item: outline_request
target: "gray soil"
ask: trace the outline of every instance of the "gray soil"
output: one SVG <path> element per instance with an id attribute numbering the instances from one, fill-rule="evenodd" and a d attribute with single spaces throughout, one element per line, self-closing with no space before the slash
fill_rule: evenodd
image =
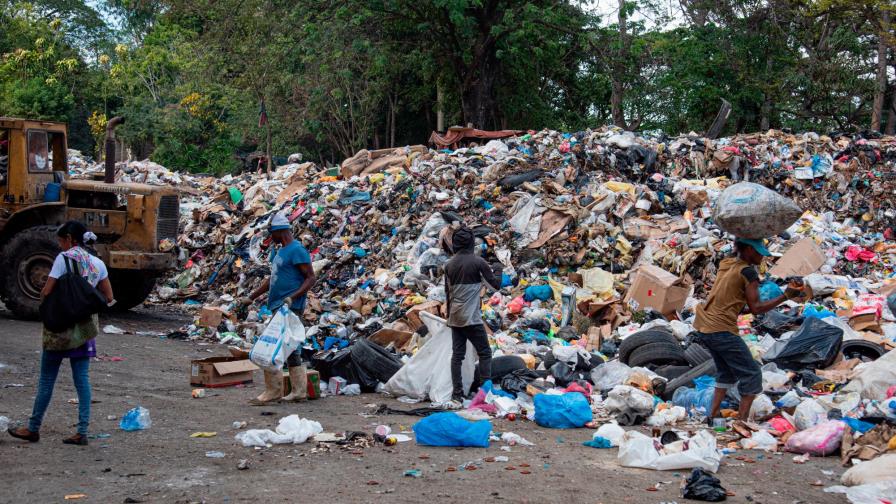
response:
<path id="1" fill-rule="evenodd" d="M 63 502 L 66 495 L 86 494 L 75 502 L 121 503 L 126 502 L 477 502 L 496 500 L 509 502 L 634 503 L 688 502 L 681 498 L 680 485 L 688 471 L 662 472 L 619 467 L 615 449 L 601 450 L 580 445 L 592 436 L 591 429 L 547 430 L 527 421 L 493 420 L 494 431 L 514 431 L 537 445 L 502 450 L 503 443 L 493 442 L 488 449 L 419 447 L 412 441 L 389 447 L 380 444 L 346 447 L 320 444 L 281 445 L 259 450 L 242 447 L 234 438 L 233 422 L 246 421 L 249 428 L 274 428 L 279 418 L 293 413 L 320 422 L 326 432 L 360 431 L 371 433 L 378 424 L 389 424 L 394 432 L 407 431 L 418 418 L 400 415 L 363 416 L 374 402 L 402 410 L 413 407 L 375 393 L 354 397 L 332 397 L 300 404 L 281 404 L 258 408 L 246 403 L 260 391 L 260 372 L 255 384 L 240 388 L 207 389 L 208 397 L 193 400 L 188 378 L 190 360 L 227 353 L 222 346 L 129 334 L 99 336 L 97 346 L 101 359 L 90 364 L 94 399 L 89 447 L 64 446 L 60 439 L 74 433 L 78 414 L 70 371 L 64 363 L 42 430 L 40 443 L 31 444 L 0 435 L 0 502 L 23 503 Z M 836 458 L 811 459 L 806 464 L 794 464 L 792 454 L 769 454 L 742 450 L 725 458 L 718 474 L 724 487 L 736 494 L 727 502 L 782 503 L 841 503 L 844 496 L 824 493 L 823 487 L 836 484 L 843 469 Z M 29 417 L 39 373 L 40 325 L 16 320 L 0 311 L 0 413 L 17 425 Z M 110 323 L 129 331 L 154 331 L 165 333 L 182 325 L 185 316 L 156 309 L 142 309 L 136 312 L 101 319 L 101 326 Z M 149 430 L 133 432 L 120 431 L 117 419 L 137 404 L 150 409 L 153 424 Z M 216 431 L 214 438 L 190 438 L 191 432 Z M 487 457 L 509 456 L 509 462 L 486 462 Z M 224 451 L 225 458 L 206 458 L 208 451 Z M 420 478 L 404 476 L 409 469 L 420 469 Z M 237 470 L 240 459 L 248 460 L 249 469 Z M 106 357 L 123 357 L 121 362 Z"/>

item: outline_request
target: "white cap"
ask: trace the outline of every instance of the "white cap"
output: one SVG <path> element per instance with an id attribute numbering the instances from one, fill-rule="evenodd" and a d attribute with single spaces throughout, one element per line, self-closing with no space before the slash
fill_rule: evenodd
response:
<path id="1" fill-rule="evenodd" d="M 272 218 L 270 222 L 269 227 L 270 231 L 287 230 L 292 228 L 287 217 L 282 213 L 276 213 Z"/>

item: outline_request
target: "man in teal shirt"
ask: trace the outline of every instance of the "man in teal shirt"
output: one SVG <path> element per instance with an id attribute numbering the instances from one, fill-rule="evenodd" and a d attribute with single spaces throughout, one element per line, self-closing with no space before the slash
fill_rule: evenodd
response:
<path id="1" fill-rule="evenodd" d="M 275 311 L 285 304 L 301 319 L 306 304 L 307 294 L 315 283 L 316 279 L 311 263 L 310 255 L 301 243 L 294 239 L 290 223 L 284 215 L 276 214 L 271 220 L 269 228 L 272 240 L 279 247 L 271 262 L 271 277 L 263 282 L 243 303 L 248 305 L 267 292 L 268 296 L 267 306 L 271 311 Z M 282 397 L 282 381 L 278 373 L 264 372 L 266 388 L 265 392 L 250 402 L 254 405 L 262 405 L 282 399 L 289 401 L 301 401 L 307 398 L 307 369 L 302 365 L 300 349 L 289 356 L 287 360 L 292 391 L 289 395 Z"/>

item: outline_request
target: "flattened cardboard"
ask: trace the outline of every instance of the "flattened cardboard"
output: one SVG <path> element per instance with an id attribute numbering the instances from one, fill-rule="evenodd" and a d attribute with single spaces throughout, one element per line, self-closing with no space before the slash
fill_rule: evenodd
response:
<path id="1" fill-rule="evenodd" d="M 780 278 L 786 278 L 792 276 L 807 276 L 819 270 L 826 263 L 826 257 L 821 249 L 812 238 L 804 238 L 787 250 L 770 271 L 770 275 Z"/>
<path id="2" fill-rule="evenodd" d="M 692 290 L 692 286 L 686 285 L 684 280 L 667 271 L 653 265 L 642 265 L 634 274 L 634 279 L 625 297 L 625 303 L 636 310 L 643 310 L 647 308 L 652 308 L 664 315 L 672 314 L 683 307 Z"/>
<path id="3" fill-rule="evenodd" d="M 223 357 L 212 357 L 191 361 L 190 384 L 194 386 L 202 386 L 208 388 L 226 387 L 253 382 L 253 373 L 258 367 L 247 359 L 236 358 L 231 356 Z"/>

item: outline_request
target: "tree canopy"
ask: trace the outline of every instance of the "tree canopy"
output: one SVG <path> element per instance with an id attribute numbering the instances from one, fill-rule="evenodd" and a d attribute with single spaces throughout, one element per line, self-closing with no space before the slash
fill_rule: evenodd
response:
<path id="1" fill-rule="evenodd" d="M 888 0 L 680 0 L 675 7 L 657 0 L 613 0 L 594 2 L 555 0 L 296 0 L 190 0 L 0 0 L 0 114 L 68 121 L 71 146 L 95 154 L 107 119 L 120 114 L 128 119 L 119 131 L 135 157 L 149 157 L 174 169 L 222 173 L 238 167 L 240 156 L 266 148 L 268 127 L 273 154 L 283 157 L 295 151 L 319 162 L 337 162 L 361 148 L 382 148 L 424 142 L 437 127 L 469 124 L 482 129 L 554 129 L 574 131 L 611 123 L 626 129 L 661 130 L 670 134 L 707 129 L 724 99 L 733 106 L 724 134 L 786 127 L 793 130 L 893 132 L 896 127 L 896 40 L 891 20 L 894 8 Z M 258 117 L 263 107 L 269 124 Z"/>

